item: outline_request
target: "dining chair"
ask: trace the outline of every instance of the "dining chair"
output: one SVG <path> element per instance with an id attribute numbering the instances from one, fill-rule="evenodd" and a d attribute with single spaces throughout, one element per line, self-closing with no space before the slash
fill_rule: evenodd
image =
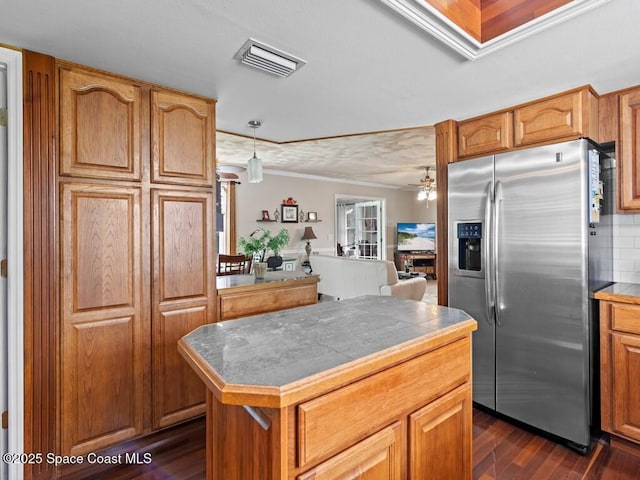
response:
<path id="1" fill-rule="evenodd" d="M 246 274 L 250 273 L 251 268 L 252 258 L 241 255 L 228 255 L 220 254 L 218 257 L 217 275 L 225 275 Z"/>

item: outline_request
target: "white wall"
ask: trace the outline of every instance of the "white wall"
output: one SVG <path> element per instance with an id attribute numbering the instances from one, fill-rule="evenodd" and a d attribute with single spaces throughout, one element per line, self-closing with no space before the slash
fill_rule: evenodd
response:
<path id="1" fill-rule="evenodd" d="M 640 283 L 640 214 L 616 214 L 613 218 L 613 253 L 614 281 L 621 282 Z"/>
<path id="2" fill-rule="evenodd" d="M 237 213 L 237 235 L 245 238 L 258 227 L 264 227 L 275 232 L 284 227 L 289 231 L 291 239 L 290 244 L 282 252 L 284 256 L 296 256 L 303 255 L 306 242 L 300 239 L 305 226 L 311 226 L 318 239 L 311 241 L 314 253 L 335 254 L 335 195 L 339 194 L 381 198 L 386 199 L 386 233 L 387 259 L 393 259 L 393 251 L 395 247 L 395 230 L 397 222 L 435 222 L 436 214 L 435 202 L 430 202 L 428 209 L 425 202 L 416 200 L 416 192 L 360 185 L 312 178 L 287 176 L 264 172 L 264 182 L 253 184 L 246 182 L 246 174 L 240 174 L 241 185 L 237 185 L 236 209 Z M 315 211 L 322 222 L 316 223 L 261 223 L 255 221 L 261 218 L 261 210 L 268 210 L 272 218 L 274 210 L 280 211 L 282 200 L 292 196 L 304 212 Z"/>
<path id="3" fill-rule="evenodd" d="M 314 252 L 333 255 L 335 251 L 334 226 L 334 203 L 336 194 L 358 195 L 386 198 L 386 225 L 387 259 L 392 259 L 395 246 L 395 227 L 397 222 L 435 222 L 436 212 L 435 203 L 430 202 L 428 209 L 425 202 L 417 202 L 415 192 L 411 192 L 315 179 L 292 177 L 265 173 L 263 182 L 258 184 L 249 184 L 241 173 L 241 184 L 237 186 L 237 230 L 239 236 L 248 236 L 252 231 L 261 226 L 276 231 L 283 227 L 289 230 L 291 241 L 283 253 L 290 256 L 304 255 L 304 241 L 300 240 L 305 226 L 312 226 L 318 239 L 311 242 Z M 640 283 L 640 214 L 615 214 L 613 218 L 613 243 L 614 281 Z M 275 209 L 280 210 L 281 201 L 290 196 L 297 200 L 300 208 L 306 212 L 315 210 L 322 222 L 307 224 L 258 223 L 262 210 L 267 209 L 272 216 Z"/>

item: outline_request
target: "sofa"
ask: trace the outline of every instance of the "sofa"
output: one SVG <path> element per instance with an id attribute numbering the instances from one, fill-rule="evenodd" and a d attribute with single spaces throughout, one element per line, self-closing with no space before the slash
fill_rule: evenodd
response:
<path id="1" fill-rule="evenodd" d="M 414 277 L 404 280 L 399 279 L 394 262 L 390 261 L 362 259 L 338 256 L 312 255 L 309 260 L 314 274 L 319 275 L 318 293 L 340 299 L 355 297 L 365 295 L 374 295 L 393 296 L 408 299 L 419 300 L 423 298 L 426 288 L 426 279 L 421 277 Z"/>

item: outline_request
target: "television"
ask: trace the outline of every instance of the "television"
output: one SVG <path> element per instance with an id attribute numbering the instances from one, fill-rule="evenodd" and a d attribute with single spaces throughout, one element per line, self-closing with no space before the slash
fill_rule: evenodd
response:
<path id="1" fill-rule="evenodd" d="M 397 223 L 397 251 L 402 252 L 414 252 L 435 251 L 436 242 L 435 229 L 435 223 Z"/>

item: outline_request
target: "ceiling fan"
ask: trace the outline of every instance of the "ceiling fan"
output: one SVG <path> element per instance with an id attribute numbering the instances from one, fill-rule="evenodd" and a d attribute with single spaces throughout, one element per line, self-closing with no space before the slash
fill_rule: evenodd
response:
<path id="1" fill-rule="evenodd" d="M 425 176 L 421 178 L 419 184 L 408 184 L 409 186 L 414 187 L 419 187 L 418 200 L 427 200 L 427 201 L 436 199 L 436 182 L 435 178 L 430 177 L 429 173 L 430 167 L 425 165 Z"/>
<path id="2" fill-rule="evenodd" d="M 237 174 L 246 171 L 246 168 L 241 166 L 228 164 L 216 164 L 216 175 L 219 180 L 235 181 L 239 178 Z M 234 183 L 240 183 L 239 181 Z"/>

